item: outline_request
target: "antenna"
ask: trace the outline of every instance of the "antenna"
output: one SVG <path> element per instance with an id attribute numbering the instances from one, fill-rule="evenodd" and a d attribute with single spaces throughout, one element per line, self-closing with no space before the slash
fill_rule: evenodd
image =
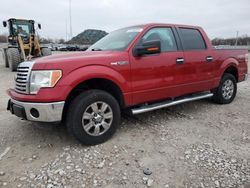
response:
<path id="1" fill-rule="evenodd" d="M 70 21 L 69 19 L 70 25 L 70 36 L 69 36 L 71 40 L 72 36 L 72 22 L 71 9 L 71 0 L 69 0 L 69 17 Z"/>

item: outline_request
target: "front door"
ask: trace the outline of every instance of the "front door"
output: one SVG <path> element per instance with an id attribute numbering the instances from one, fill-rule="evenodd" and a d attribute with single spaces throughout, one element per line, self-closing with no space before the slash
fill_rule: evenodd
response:
<path id="1" fill-rule="evenodd" d="M 139 57 L 130 56 L 132 81 L 133 103 L 136 104 L 152 101 L 174 97 L 178 93 L 178 89 L 175 85 L 176 74 L 180 74 L 176 68 L 176 66 L 181 66 L 183 57 L 183 51 L 178 51 L 177 45 L 175 39 L 172 29 L 169 27 L 157 27 L 149 30 L 141 39 L 138 45 L 143 42 L 158 40 L 161 42 L 161 54 L 146 55 Z"/>

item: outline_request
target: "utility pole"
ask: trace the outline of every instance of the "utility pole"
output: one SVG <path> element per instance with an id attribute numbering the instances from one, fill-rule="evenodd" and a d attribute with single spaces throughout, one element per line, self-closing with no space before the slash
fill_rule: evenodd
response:
<path id="1" fill-rule="evenodd" d="M 236 31 L 236 39 L 235 46 L 239 45 L 238 44 L 238 39 L 239 31 Z"/>
<path id="2" fill-rule="evenodd" d="M 65 41 L 68 41 L 68 29 L 67 18 L 65 19 L 66 29 L 65 27 L 66 31 L 65 36 Z"/>
<path id="3" fill-rule="evenodd" d="M 71 9 L 71 0 L 69 0 L 69 17 L 70 21 L 69 19 L 70 25 L 70 36 L 69 36 L 71 40 L 73 34 L 72 33 L 72 22 Z"/>

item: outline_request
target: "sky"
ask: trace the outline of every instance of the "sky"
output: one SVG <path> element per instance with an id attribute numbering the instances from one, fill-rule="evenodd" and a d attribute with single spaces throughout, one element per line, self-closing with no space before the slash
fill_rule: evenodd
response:
<path id="1" fill-rule="evenodd" d="M 211 39 L 218 37 L 226 38 L 231 37 L 235 37 L 238 30 L 240 36 L 246 35 L 250 36 L 250 0 L 175 0 L 71 0 L 72 24 L 73 37 L 86 29 L 100 29 L 109 32 L 123 27 L 140 24 L 149 23 L 170 23 L 196 25 L 203 27 Z M 12 17 L 18 18 L 33 19 L 38 23 L 42 23 L 42 30 L 39 30 L 39 34 L 43 37 L 47 37 L 57 39 L 69 37 L 69 0 L 42 0 L 38 1 L 26 0 L 0 0 L 0 21 L 6 20 Z M 0 33 L 7 33 L 7 29 L 0 24 Z"/>

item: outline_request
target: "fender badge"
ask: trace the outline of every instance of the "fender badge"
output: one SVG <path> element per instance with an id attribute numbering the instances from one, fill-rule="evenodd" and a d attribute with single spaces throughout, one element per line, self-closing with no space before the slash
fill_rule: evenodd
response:
<path id="1" fill-rule="evenodd" d="M 113 65 L 117 65 L 115 66 L 120 65 L 126 65 L 130 63 L 127 61 L 119 61 L 117 62 L 112 62 L 109 64 Z"/>

